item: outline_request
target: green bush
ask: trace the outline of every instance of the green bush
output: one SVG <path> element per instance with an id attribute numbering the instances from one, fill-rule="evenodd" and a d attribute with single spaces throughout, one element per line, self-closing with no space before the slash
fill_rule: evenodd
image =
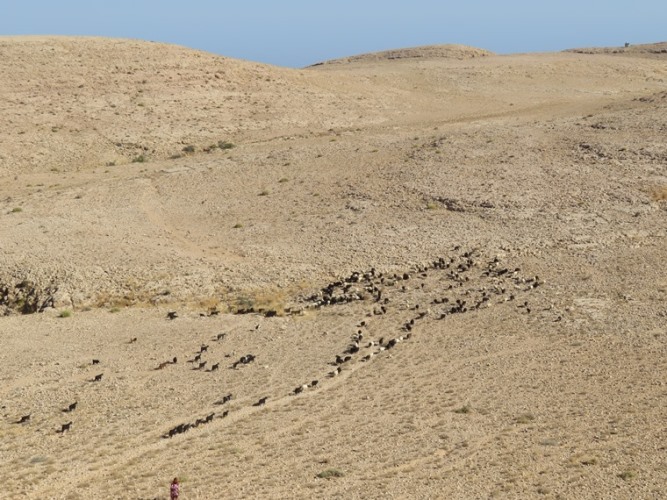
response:
<path id="1" fill-rule="evenodd" d="M 628 481 L 633 479 L 636 477 L 636 473 L 633 471 L 624 471 L 619 474 L 617 476 L 625 481 Z"/>
<path id="2" fill-rule="evenodd" d="M 327 479 L 343 477 L 344 473 L 341 471 L 337 469 L 328 469 L 324 471 L 317 474 L 316 478 Z"/>

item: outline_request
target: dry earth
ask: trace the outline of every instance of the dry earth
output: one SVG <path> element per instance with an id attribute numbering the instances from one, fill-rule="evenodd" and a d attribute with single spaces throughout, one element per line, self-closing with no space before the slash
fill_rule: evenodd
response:
<path id="1" fill-rule="evenodd" d="M 6 498 L 166 498 L 171 477 L 181 477 L 184 498 L 663 498 L 667 483 L 667 249 L 667 54 L 665 44 L 502 56 L 463 46 L 425 47 L 352 57 L 299 70 L 272 67 L 149 42 L 85 38 L 0 37 L 0 315 L 0 473 Z M 213 414 L 210 421 L 168 437 L 168 433 Z M 345 353 L 360 333 L 359 352 Z M 254 361 L 232 365 L 250 353 Z"/>

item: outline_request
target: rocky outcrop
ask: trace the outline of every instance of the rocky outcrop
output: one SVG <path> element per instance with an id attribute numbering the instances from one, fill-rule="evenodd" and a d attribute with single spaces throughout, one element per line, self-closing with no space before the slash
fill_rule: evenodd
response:
<path id="1" fill-rule="evenodd" d="M 13 313 L 30 314 L 37 312 L 41 312 L 48 308 L 58 306 L 57 302 L 62 302 L 62 297 L 58 298 L 58 289 L 54 286 L 50 286 L 42 287 L 28 280 L 23 280 L 15 283 L 0 283 L 0 315 L 8 315 Z"/>

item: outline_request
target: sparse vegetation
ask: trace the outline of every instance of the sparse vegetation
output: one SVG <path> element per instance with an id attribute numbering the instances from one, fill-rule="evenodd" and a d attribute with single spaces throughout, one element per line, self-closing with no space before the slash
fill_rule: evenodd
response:
<path id="1" fill-rule="evenodd" d="M 319 473 L 318 473 L 316 477 L 322 479 L 329 479 L 343 477 L 344 473 L 338 469 L 328 469 Z"/>
<path id="2" fill-rule="evenodd" d="M 527 424 L 535 420 L 535 417 L 531 414 L 523 414 L 515 418 L 515 422 L 518 424 Z"/>
<path id="3" fill-rule="evenodd" d="M 287 295 L 285 290 L 274 288 L 267 288 L 255 290 L 230 297 L 226 300 L 232 312 L 246 311 L 247 312 L 252 311 L 260 313 L 264 313 L 268 311 L 274 311 L 276 316 L 284 316 L 287 299 Z"/>
<path id="4" fill-rule="evenodd" d="M 285 177 L 281 177 L 283 178 L 280 178 L 278 182 L 280 183 L 284 183 L 288 182 L 289 179 Z"/>
<path id="5" fill-rule="evenodd" d="M 596 465 L 598 461 L 597 457 L 583 453 L 579 453 L 571 457 L 569 461 L 572 466 L 576 466 L 581 465 L 589 466 Z"/>
<path id="6" fill-rule="evenodd" d="M 182 150 L 183 152 L 188 153 L 194 153 L 196 149 L 194 145 L 186 145 Z"/>
<path id="7" fill-rule="evenodd" d="M 243 224 L 239 223 L 236 223 L 233 227 L 234 229 L 238 229 L 243 227 Z"/>
<path id="8" fill-rule="evenodd" d="M 653 188 L 652 188 L 650 192 L 650 194 L 651 198 L 655 201 L 667 201 L 667 186 L 657 186 Z"/>
<path id="9" fill-rule="evenodd" d="M 69 310 L 63 310 L 59 313 L 58 317 L 61 318 L 68 318 L 72 316 L 72 312 Z"/>
<path id="10" fill-rule="evenodd" d="M 461 414 L 467 414 L 471 412 L 471 407 L 468 405 L 464 405 L 464 406 L 455 410 L 454 409 L 454 413 Z"/>
<path id="11" fill-rule="evenodd" d="M 11 213 L 19 213 L 23 211 L 24 210 L 20 207 L 14 207 L 11 211 Z"/>
<path id="12" fill-rule="evenodd" d="M 560 443 L 555 439 L 550 439 L 541 440 L 539 444 L 543 446 L 556 446 Z"/>
<path id="13" fill-rule="evenodd" d="M 144 155 L 140 155 L 132 159 L 132 163 L 143 163 L 147 160 L 146 159 Z"/>
<path id="14" fill-rule="evenodd" d="M 624 480 L 624 481 L 628 481 L 633 479 L 636 477 L 636 473 L 633 471 L 628 470 L 622 472 L 618 474 L 618 477 Z"/>
<path id="15" fill-rule="evenodd" d="M 218 145 L 218 148 L 222 150 L 226 150 L 234 148 L 235 146 L 234 144 L 226 141 L 219 141 L 217 145 Z"/>
<path id="16" fill-rule="evenodd" d="M 259 196 L 268 196 L 270 194 L 268 190 L 264 189 L 266 190 L 262 190 L 259 194 Z"/>

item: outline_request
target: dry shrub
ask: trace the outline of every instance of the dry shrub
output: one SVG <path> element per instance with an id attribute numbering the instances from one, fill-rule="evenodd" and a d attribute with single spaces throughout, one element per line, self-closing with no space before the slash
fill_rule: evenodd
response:
<path id="1" fill-rule="evenodd" d="M 533 422 L 536 418 L 531 414 L 526 413 L 519 416 L 515 418 L 515 422 L 518 424 L 527 424 Z"/>
<path id="2" fill-rule="evenodd" d="M 570 466 L 590 466 L 598 464 L 598 458 L 593 455 L 582 453 L 578 453 L 569 458 L 569 462 Z"/>
<path id="3" fill-rule="evenodd" d="M 204 308 L 208 310 L 218 310 L 220 307 L 220 297 L 206 297 L 200 299 L 197 303 L 198 307 Z"/>
<path id="4" fill-rule="evenodd" d="M 94 307 L 109 309 L 116 311 L 129 307 L 148 307 L 154 305 L 178 302 L 184 307 L 190 307 L 200 310 L 217 311 L 221 313 L 234 313 L 239 311 L 252 309 L 256 312 L 263 313 L 274 310 L 277 316 L 283 316 L 288 313 L 295 297 L 303 296 L 304 292 L 313 290 L 312 283 L 302 281 L 285 288 L 270 287 L 238 291 L 232 291 L 225 289 L 219 289 L 212 295 L 197 295 L 185 296 L 174 294 L 169 291 L 158 293 L 153 290 L 144 290 L 139 282 L 128 282 L 124 291 L 99 291 L 91 302 Z"/>
<path id="5" fill-rule="evenodd" d="M 246 293 L 237 295 L 229 300 L 230 304 L 230 309 L 233 311 L 246 310 L 251 308 L 257 312 L 275 311 L 277 316 L 284 316 L 287 297 L 285 291 L 271 287 L 271 288 L 253 290 Z"/>
<path id="6" fill-rule="evenodd" d="M 650 190 L 650 194 L 651 198 L 655 201 L 667 201 L 667 185 L 662 185 L 664 186 L 657 186 L 653 188 Z"/>
<path id="7" fill-rule="evenodd" d="M 151 295 L 145 292 L 144 293 L 131 291 L 126 293 L 116 293 L 104 292 L 98 293 L 95 299 L 95 305 L 99 308 L 123 308 L 133 306 L 150 304 Z"/>
<path id="8" fill-rule="evenodd" d="M 321 472 L 316 475 L 317 478 L 326 479 L 336 478 L 343 477 L 345 474 L 341 471 L 338 469 L 328 469 L 326 470 Z"/>
<path id="9" fill-rule="evenodd" d="M 313 284 L 305 281 L 301 281 L 284 288 L 270 287 L 247 290 L 240 292 L 230 292 L 222 294 L 220 307 L 226 308 L 228 312 L 237 312 L 241 310 L 247 310 L 251 308 L 256 312 L 263 313 L 274 310 L 277 316 L 283 316 L 287 314 L 294 314 L 295 310 L 293 309 L 295 297 L 303 296 L 306 291 L 312 292 L 313 288 Z"/>

